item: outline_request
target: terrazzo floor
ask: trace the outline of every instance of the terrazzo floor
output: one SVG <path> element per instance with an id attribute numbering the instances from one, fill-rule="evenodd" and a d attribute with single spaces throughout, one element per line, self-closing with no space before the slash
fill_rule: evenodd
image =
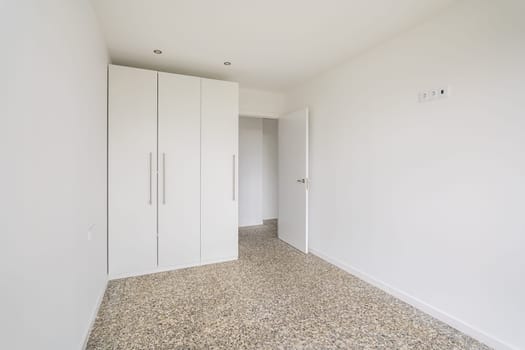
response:
<path id="1" fill-rule="evenodd" d="M 351 349 L 489 349 L 482 344 L 370 285 L 312 255 L 304 255 L 276 238 L 276 225 L 272 222 L 263 226 L 240 230 L 239 242 L 240 256 L 238 261 L 224 263 L 111 281 L 105 294 L 103 302 L 87 345 L 88 349 Z"/>

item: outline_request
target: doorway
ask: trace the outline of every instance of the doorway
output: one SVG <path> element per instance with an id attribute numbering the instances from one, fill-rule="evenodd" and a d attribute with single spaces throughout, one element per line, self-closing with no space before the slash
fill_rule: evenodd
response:
<path id="1" fill-rule="evenodd" d="M 245 227 L 262 225 L 266 220 L 278 220 L 278 121 L 274 119 L 249 117 L 240 117 L 239 124 L 239 227 Z"/>
<path id="2" fill-rule="evenodd" d="M 309 131 L 309 108 L 304 108 L 281 116 L 278 120 L 272 119 L 249 117 L 240 117 L 239 126 L 239 227 L 250 227 L 262 225 L 271 220 L 277 227 L 278 238 L 304 253 L 308 253 L 308 201 L 310 184 L 308 155 Z"/>

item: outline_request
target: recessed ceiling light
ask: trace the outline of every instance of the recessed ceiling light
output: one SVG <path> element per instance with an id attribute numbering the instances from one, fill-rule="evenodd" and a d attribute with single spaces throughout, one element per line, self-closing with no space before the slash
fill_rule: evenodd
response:
<path id="1" fill-rule="evenodd" d="M 231 62 L 227 61 L 225 61 L 224 64 L 226 66 L 230 66 L 231 64 Z"/>
<path id="2" fill-rule="evenodd" d="M 152 51 L 156 54 L 162 54 L 162 51 L 158 49 L 156 49 Z"/>

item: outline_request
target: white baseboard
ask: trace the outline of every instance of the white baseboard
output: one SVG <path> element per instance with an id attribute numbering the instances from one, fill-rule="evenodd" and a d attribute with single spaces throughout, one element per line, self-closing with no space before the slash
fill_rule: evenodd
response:
<path id="1" fill-rule="evenodd" d="M 497 338 L 478 329 L 467 323 L 417 298 L 372 276 L 360 270 L 331 257 L 315 249 L 310 248 L 310 253 L 361 279 L 370 284 L 403 301 L 426 313 L 477 340 L 495 349 L 502 350 L 518 350 L 518 347 L 508 344 Z"/>
<path id="2" fill-rule="evenodd" d="M 239 225 L 239 228 L 246 228 L 262 226 L 263 225 L 263 221 L 259 221 L 261 222 L 251 223 L 247 225 Z"/>
<path id="3" fill-rule="evenodd" d="M 146 275 L 158 273 L 172 271 L 192 267 L 196 267 L 202 265 L 198 263 L 191 263 L 187 264 L 175 265 L 167 267 L 160 267 L 148 270 L 138 272 L 126 273 L 110 275 L 108 280 L 114 280 L 132 277 L 136 277 Z"/>
<path id="4" fill-rule="evenodd" d="M 232 256 L 210 260 L 204 260 L 198 264 L 198 262 L 194 263 L 175 265 L 167 267 L 159 267 L 154 269 L 137 272 L 111 275 L 109 276 L 109 280 L 114 280 L 132 277 L 136 277 L 146 275 L 158 273 L 172 271 L 193 267 L 231 261 L 238 259 L 238 256 Z"/>
<path id="5" fill-rule="evenodd" d="M 229 256 L 231 257 L 218 258 L 220 259 L 206 260 L 202 261 L 201 266 L 207 265 L 220 263 L 233 261 L 238 260 L 238 256 Z"/>
<path id="6" fill-rule="evenodd" d="M 90 324 L 86 334 L 84 340 L 82 347 L 85 350 L 87 347 L 88 342 L 91 332 L 93 328 L 100 308 L 107 288 L 108 282 L 107 278 L 106 280 L 102 292 L 99 296 L 97 300 L 95 308 L 92 314 Z"/>

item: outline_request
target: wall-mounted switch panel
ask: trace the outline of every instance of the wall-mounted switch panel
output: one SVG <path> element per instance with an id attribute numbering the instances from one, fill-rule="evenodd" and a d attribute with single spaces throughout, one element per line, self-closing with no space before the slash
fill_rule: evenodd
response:
<path id="1" fill-rule="evenodd" d="M 449 96 L 449 87 L 443 87 L 438 90 L 438 97 L 440 98 L 444 98 Z"/>
<path id="2" fill-rule="evenodd" d="M 423 91 L 419 92 L 418 99 L 420 103 L 445 98 L 449 96 L 450 88 L 448 87 L 440 87 L 442 88 L 437 88 Z"/>
<path id="3" fill-rule="evenodd" d="M 429 100 L 429 92 L 427 91 L 423 91 L 419 93 L 419 102 L 425 102 Z"/>

